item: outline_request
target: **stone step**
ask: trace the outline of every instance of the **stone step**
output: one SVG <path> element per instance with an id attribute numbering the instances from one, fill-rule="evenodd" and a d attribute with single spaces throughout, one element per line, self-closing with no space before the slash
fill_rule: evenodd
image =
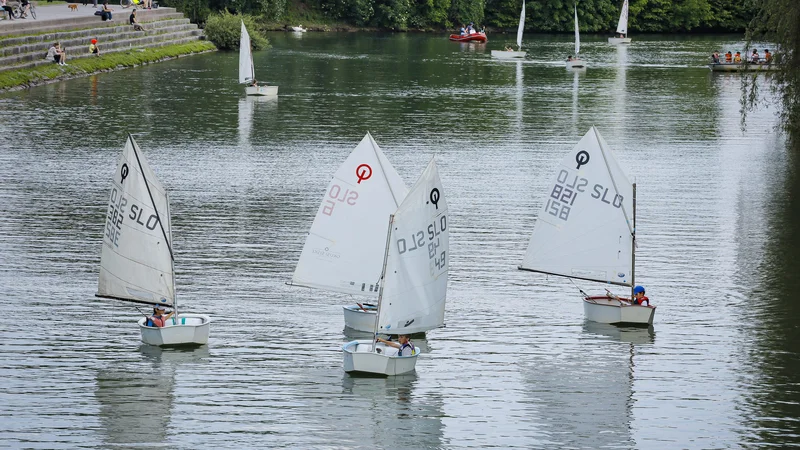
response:
<path id="1" fill-rule="evenodd" d="M 167 45 L 185 43 L 202 39 L 202 30 L 196 29 L 171 33 L 159 34 L 132 39 L 128 41 L 118 41 L 101 46 L 101 54 L 104 54 L 143 48 L 159 47 Z M 54 63 L 51 58 L 48 60 L 44 59 L 45 54 L 41 54 L 36 58 L 31 60 L 21 61 L 6 65 L 0 65 L 0 71 L 21 69 L 35 67 Z M 71 60 L 93 56 L 88 53 L 88 45 L 83 45 L 76 47 L 65 47 L 68 64 Z"/>
<path id="2" fill-rule="evenodd" d="M 0 47 L 0 64 L 3 64 L 4 58 L 14 55 L 26 55 L 24 54 L 46 52 L 55 41 L 60 42 L 62 46 L 69 47 L 84 44 L 88 47 L 90 40 L 96 38 L 103 45 L 119 40 L 126 40 L 142 36 L 142 32 L 134 31 L 131 26 L 121 26 L 123 27 L 106 28 L 98 30 L 85 30 L 80 32 L 60 33 L 37 36 L 37 42 L 9 47 Z M 196 30 L 197 26 L 189 23 L 187 18 L 180 20 L 172 20 L 147 23 L 145 34 L 149 35 L 186 30 Z"/>
<path id="3" fill-rule="evenodd" d="M 127 22 L 131 9 L 121 9 L 118 5 L 113 13 L 116 20 L 103 22 L 99 16 L 89 15 L 82 15 L 78 17 L 46 20 L 24 19 L 19 19 L 5 23 L 0 28 L 0 37 L 13 36 L 35 35 L 50 32 L 59 32 L 89 28 L 113 27 L 118 26 L 122 21 Z M 173 8 L 162 7 L 157 9 L 137 11 L 137 20 L 143 23 L 163 19 L 177 19 L 184 18 L 183 14 L 179 13 Z M 79 5 L 79 8 L 90 8 L 84 7 Z M 88 11 L 83 13 L 88 14 Z"/>
<path id="4" fill-rule="evenodd" d="M 118 26 L 112 27 L 95 28 L 77 31 L 52 33 L 8 39 L 0 41 L 0 57 L 15 54 L 25 53 L 38 50 L 43 45 L 50 46 L 54 41 L 63 42 L 78 39 L 85 39 L 87 42 L 94 38 L 105 42 L 114 40 L 126 33 L 134 31 L 130 25 L 120 23 Z M 160 21 L 150 22 L 143 24 L 148 32 L 181 25 L 196 27 L 195 25 L 190 24 L 188 19 L 170 19 Z"/>

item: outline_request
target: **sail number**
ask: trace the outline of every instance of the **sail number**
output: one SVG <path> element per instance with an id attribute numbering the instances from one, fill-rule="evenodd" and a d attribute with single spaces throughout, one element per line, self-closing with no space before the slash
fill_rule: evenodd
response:
<path id="1" fill-rule="evenodd" d="M 125 217 L 128 200 L 116 187 L 112 187 L 106 223 L 105 236 L 115 247 L 119 247 L 119 242 L 122 232 L 122 224 Z M 146 227 L 149 230 L 154 230 L 158 224 L 158 217 L 155 213 L 146 215 L 143 208 L 131 202 L 129 214 L 126 216 L 136 224 Z"/>
<path id="2" fill-rule="evenodd" d="M 400 255 L 418 250 L 427 250 L 428 256 L 434 266 L 440 270 L 446 267 L 446 250 L 439 252 L 440 242 L 440 235 L 447 230 L 447 222 L 446 215 L 441 215 L 428 225 L 426 230 L 421 230 L 416 232 L 412 232 L 409 238 L 398 238 L 396 241 L 397 250 Z"/>
<path id="3" fill-rule="evenodd" d="M 322 213 L 326 215 L 331 216 L 337 204 L 344 203 L 354 207 L 358 198 L 358 192 L 354 190 L 346 189 L 343 190 L 339 185 L 333 184 L 327 193 L 327 197 L 323 200 Z"/>
<path id="4" fill-rule="evenodd" d="M 564 221 L 568 220 L 571 210 L 579 193 L 585 192 L 589 182 L 586 178 L 580 177 L 576 175 L 570 176 L 568 171 L 562 169 L 559 173 L 556 182 L 551 191 L 545 206 L 545 212 L 550 215 Z M 621 208 L 623 200 L 623 196 L 618 194 L 613 194 L 613 199 L 609 199 L 609 188 L 604 187 L 600 184 L 594 184 L 590 196 L 614 207 Z"/>

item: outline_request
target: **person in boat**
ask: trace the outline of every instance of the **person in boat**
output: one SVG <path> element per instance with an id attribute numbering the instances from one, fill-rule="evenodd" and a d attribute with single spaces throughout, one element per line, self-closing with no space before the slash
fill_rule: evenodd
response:
<path id="1" fill-rule="evenodd" d="M 634 297 L 632 300 L 632 304 L 637 305 L 644 305 L 644 303 L 647 303 L 647 306 L 650 306 L 649 299 L 645 295 L 645 291 L 644 287 L 639 285 L 634 288 Z"/>
<path id="2" fill-rule="evenodd" d="M 513 51 L 513 47 L 510 45 L 508 43 L 505 47 L 505 51 Z"/>
<path id="3" fill-rule="evenodd" d="M 412 356 L 415 352 L 415 348 L 413 344 L 409 339 L 409 335 L 399 335 L 397 343 L 377 337 L 377 341 L 384 343 L 384 344 L 398 349 L 398 356 Z"/>
<path id="4" fill-rule="evenodd" d="M 465 36 L 467 34 L 465 26 L 464 27 L 463 23 L 460 29 L 460 34 L 461 36 Z"/>
<path id="5" fill-rule="evenodd" d="M 728 63 L 732 63 L 733 57 L 732 53 L 729 50 L 725 55 L 725 62 Z"/>
<path id="6" fill-rule="evenodd" d="M 739 64 L 742 62 L 741 57 L 741 56 L 740 52 L 737 51 L 734 57 L 734 61 L 732 62 Z"/>
<path id="7" fill-rule="evenodd" d="M 174 311 L 170 313 L 165 316 L 164 314 L 166 310 L 163 305 L 158 304 L 154 306 L 154 312 L 152 316 L 148 317 L 146 324 L 146 326 L 151 327 L 158 327 L 160 328 L 165 326 L 167 320 L 168 320 L 174 315 Z"/>
<path id="8" fill-rule="evenodd" d="M 765 49 L 764 52 L 764 61 L 768 64 L 770 64 L 772 61 L 772 55 L 769 50 L 770 49 Z"/>
<path id="9" fill-rule="evenodd" d="M 720 63 L 720 59 L 719 54 L 716 50 L 711 56 L 712 58 L 712 63 L 714 64 L 718 64 Z"/>
<path id="10" fill-rule="evenodd" d="M 467 34 L 474 34 L 475 32 L 474 26 L 474 22 L 470 22 L 470 23 L 467 28 Z"/>
<path id="11" fill-rule="evenodd" d="M 566 61 L 570 62 L 571 61 L 575 61 L 579 58 L 575 58 L 572 55 L 568 56 L 568 57 Z"/>
<path id="12" fill-rule="evenodd" d="M 759 53 L 758 55 L 757 49 L 754 49 L 751 55 L 751 62 L 754 63 L 758 63 L 760 60 Z"/>

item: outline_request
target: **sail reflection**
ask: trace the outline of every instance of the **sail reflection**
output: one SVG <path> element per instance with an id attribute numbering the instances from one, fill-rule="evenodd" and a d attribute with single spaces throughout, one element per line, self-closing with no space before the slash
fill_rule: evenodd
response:
<path id="1" fill-rule="evenodd" d="M 242 146 L 250 145 L 250 138 L 252 127 L 254 108 L 255 102 L 250 99 L 251 95 L 247 97 L 239 100 L 238 111 L 238 129 L 239 145 Z"/>
<path id="2" fill-rule="evenodd" d="M 173 405 L 176 369 L 182 365 L 201 361 L 209 356 L 208 346 L 204 346 L 193 350 L 177 349 L 164 349 L 155 346 L 141 345 L 140 350 L 144 357 L 142 361 L 133 361 L 121 364 L 115 363 L 106 368 L 98 370 L 96 377 L 97 385 L 95 397 L 100 406 L 99 412 L 103 442 L 109 445 L 147 445 L 162 444 L 166 442 Z"/>
<path id="3" fill-rule="evenodd" d="M 523 100 L 524 88 L 523 65 L 522 61 L 516 61 L 516 96 L 515 100 L 516 108 L 516 117 L 515 115 L 517 131 L 521 134 L 523 122 Z"/>
<path id="4" fill-rule="evenodd" d="M 631 448 L 636 446 L 630 431 L 633 418 L 632 409 L 634 402 L 633 375 L 636 346 L 653 344 L 655 336 L 653 329 L 622 328 L 586 321 L 579 344 L 571 353 L 553 352 L 549 355 L 539 355 L 524 369 L 523 374 L 530 387 L 528 392 L 540 431 L 545 437 L 544 441 L 556 448 L 599 448 L 612 447 Z"/>
<path id="5" fill-rule="evenodd" d="M 349 400 L 354 400 L 360 404 L 360 410 L 366 412 L 360 426 L 359 435 L 354 437 L 358 439 L 359 446 L 363 448 L 435 448 L 442 444 L 443 429 L 442 418 L 442 401 L 437 397 L 418 395 L 416 391 L 418 380 L 416 375 L 411 374 L 384 378 L 356 378 L 344 374 L 342 381 L 343 395 Z"/>

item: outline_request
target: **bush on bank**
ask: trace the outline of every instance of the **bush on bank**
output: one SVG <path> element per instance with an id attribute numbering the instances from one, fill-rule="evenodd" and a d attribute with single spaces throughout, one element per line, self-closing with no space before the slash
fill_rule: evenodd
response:
<path id="1" fill-rule="evenodd" d="M 204 30 L 206 37 L 220 49 L 225 50 L 238 50 L 240 41 L 241 31 L 241 24 L 243 20 L 248 31 L 253 48 L 257 50 L 269 47 L 269 42 L 256 26 L 253 17 L 248 15 L 232 14 L 227 11 L 211 14 L 208 18 Z"/>
<path id="2" fill-rule="evenodd" d="M 188 54 L 208 51 L 216 49 L 212 43 L 205 41 L 196 41 L 189 43 L 153 48 L 138 49 L 122 52 L 103 54 L 99 57 L 91 57 L 68 60 L 68 66 L 60 66 L 56 64 L 50 64 L 32 68 L 0 72 L 0 91 L 4 91 L 14 87 L 35 85 L 53 80 L 71 78 L 114 69 L 130 67 Z"/>

